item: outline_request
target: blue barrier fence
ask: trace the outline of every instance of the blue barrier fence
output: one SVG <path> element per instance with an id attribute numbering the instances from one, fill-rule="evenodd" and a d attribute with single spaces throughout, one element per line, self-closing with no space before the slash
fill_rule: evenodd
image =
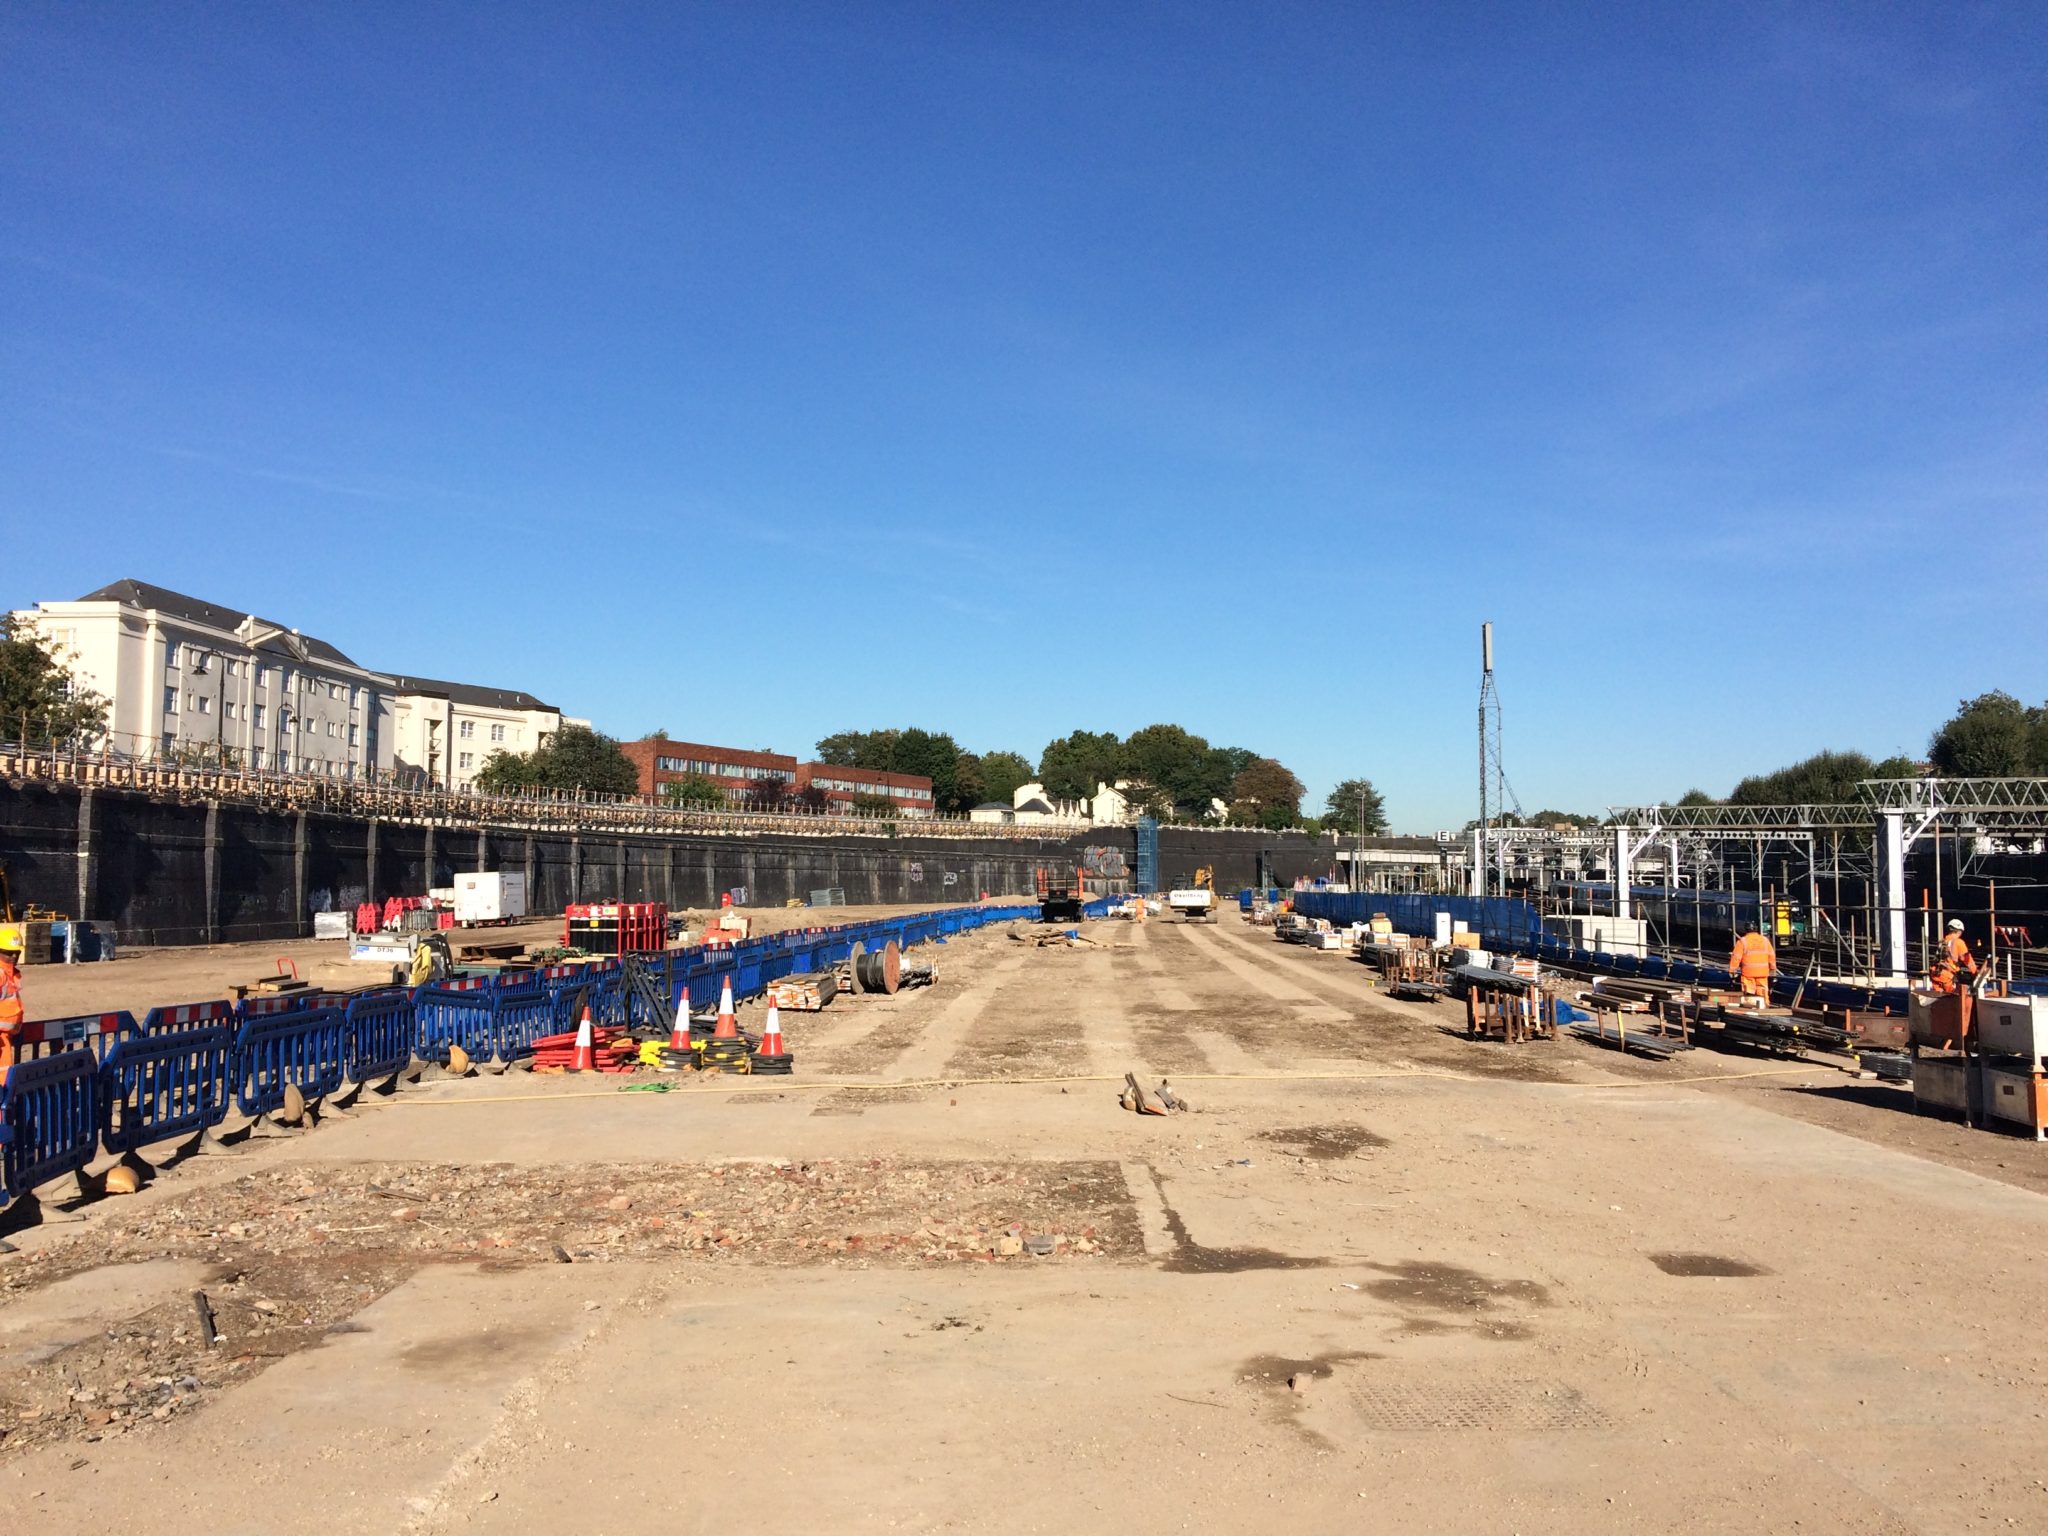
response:
<path id="1" fill-rule="evenodd" d="M 0 1081 L 0 1203 L 19 1198 L 46 1181 L 85 1167 L 101 1149 L 120 1156 L 221 1125 L 231 1101 L 246 1115 L 272 1113 L 283 1105 L 288 1085 L 311 1101 L 401 1069 L 416 1055 L 435 1058 L 457 1043 L 476 1060 L 514 1060 L 530 1054 L 536 1039 L 574 1025 L 561 1016 L 579 995 L 589 1000 L 595 1021 L 618 1025 L 648 1010 L 625 989 L 622 963 L 617 959 L 494 976 L 466 977 L 415 989 L 387 987 L 349 994 L 317 989 L 232 1002 L 211 1000 L 152 1008 L 139 1024 L 126 1012 L 30 1022 L 24 1029 L 25 1053 Z M 968 908 L 766 935 L 729 948 L 665 951 L 640 957 L 669 996 L 699 1009 L 713 1005 L 729 980 L 737 1002 L 757 995 L 775 979 L 844 963 L 857 943 L 873 950 L 892 940 L 905 949 L 1037 913 L 1036 904 Z M 1085 916 L 1105 916 L 1109 902 L 1087 903 Z"/>
<path id="2" fill-rule="evenodd" d="M 228 1107 L 237 1030 L 228 1023 L 215 1023 L 152 1035 L 137 1032 L 119 1039 L 102 1064 L 100 1141 L 108 1152 L 123 1155 L 157 1143 L 196 1135 L 223 1122 Z"/>
<path id="3" fill-rule="evenodd" d="M 451 1046 L 459 1047 L 475 1061 L 489 1061 L 494 1049 L 494 1014 L 495 988 L 458 989 L 432 984 L 416 989 L 413 995 L 416 1022 L 415 1050 L 422 1059 L 446 1061 Z"/>
<path id="4" fill-rule="evenodd" d="M 76 1050 L 12 1065 L 0 1090 L 0 1167 L 10 1199 L 14 1198 L 53 1178 L 84 1168 L 97 1152 L 100 1130 L 99 1098 L 100 1064 L 91 1051 Z"/>
<path id="5" fill-rule="evenodd" d="M 416 1032 L 416 1014 L 412 991 L 402 987 L 356 994 L 346 1003 L 346 1077 L 358 1084 L 394 1073 L 407 1066 L 413 1057 Z"/>
<path id="6" fill-rule="evenodd" d="M 308 1101 L 337 1092 L 344 1083 L 347 1061 L 345 1013 L 329 1008 L 247 1019 L 235 1041 L 236 1102 L 245 1115 L 272 1113 L 284 1105 L 287 1086 L 295 1086 Z"/>
<path id="7" fill-rule="evenodd" d="M 531 1054 L 537 1040 L 555 1032 L 552 1005 L 545 991 L 537 986 L 502 989 L 494 998 L 491 1022 L 492 1048 L 497 1058 L 508 1063 Z"/>

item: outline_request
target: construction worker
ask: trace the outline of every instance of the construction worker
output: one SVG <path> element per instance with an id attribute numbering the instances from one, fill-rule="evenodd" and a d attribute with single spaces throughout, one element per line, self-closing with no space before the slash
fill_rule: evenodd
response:
<path id="1" fill-rule="evenodd" d="M 1746 999 L 1753 997 L 1768 1003 L 1770 979 L 1777 969 L 1777 958 L 1773 944 L 1758 931 L 1754 922 L 1745 925 L 1742 933 L 1733 946 L 1728 964 L 1729 973 L 1738 979 L 1741 992 Z"/>
<path id="2" fill-rule="evenodd" d="M 24 945 L 22 928 L 12 923 L 0 924 L 0 1076 L 14 1064 L 19 1033 L 25 1018 L 19 966 Z"/>
<path id="3" fill-rule="evenodd" d="M 1931 969 L 1930 980 L 1932 990 L 1939 994 L 1953 994 L 1957 989 L 1959 977 L 1966 974 L 1974 978 L 1978 966 L 1963 935 L 1964 923 L 1959 919 L 1951 919 Z"/>

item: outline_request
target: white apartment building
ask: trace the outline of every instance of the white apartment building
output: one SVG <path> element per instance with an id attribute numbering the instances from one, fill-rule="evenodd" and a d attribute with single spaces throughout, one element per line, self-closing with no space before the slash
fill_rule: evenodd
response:
<path id="1" fill-rule="evenodd" d="M 359 666 L 333 646 L 271 621 L 134 580 L 121 580 L 70 602 L 44 602 L 11 617 L 38 630 L 78 681 L 109 700 L 106 746 L 131 757 L 219 761 L 337 777 L 355 777 L 390 767 L 393 679 Z"/>
<path id="2" fill-rule="evenodd" d="M 493 753 L 528 754 L 546 743 L 565 722 L 559 710 L 527 693 L 401 675 L 394 677 L 395 691 L 392 737 L 393 764 L 401 774 L 413 771 L 427 784 L 459 791 L 467 789 Z"/>

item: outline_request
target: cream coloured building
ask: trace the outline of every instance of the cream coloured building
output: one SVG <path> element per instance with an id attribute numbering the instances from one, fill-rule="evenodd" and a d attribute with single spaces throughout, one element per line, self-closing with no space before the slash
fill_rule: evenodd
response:
<path id="1" fill-rule="evenodd" d="M 389 768 L 393 678 L 362 667 L 330 644 L 270 620 L 127 578 L 70 601 L 44 602 L 11 616 L 39 632 L 79 682 L 109 701 L 105 747 L 124 757 L 222 762 L 347 778 Z"/>
<path id="2" fill-rule="evenodd" d="M 425 783 L 456 790 L 467 789 L 493 753 L 528 754 L 546 743 L 565 721 L 559 710 L 527 693 L 400 675 L 394 679 L 396 690 L 392 736 L 393 765 L 401 774 L 416 772 Z"/>

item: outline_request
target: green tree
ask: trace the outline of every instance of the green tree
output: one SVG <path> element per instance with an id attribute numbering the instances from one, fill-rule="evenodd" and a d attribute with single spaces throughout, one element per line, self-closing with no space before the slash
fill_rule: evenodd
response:
<path id="1" fill-rule="evenodd" d="M 843 731 L 829 736 L 817 742 L 818 761 L 833 766 L 854 767 L 878 771 L 923 771 L 896 769 L 894 761 L 901 732 L 892 730 L 876 731 Z"/>
<path id="2" fill-rule="evenodd" d="M 1093 796 L 1099 783 L 1114 783 L 1122 774 L 1123 763 L 1122 744 L 1114 733 L 1079 731 L 1049 743 L 1042 753 L 1037 777 L 1053 800 L 1075 800 Z"/>
<path id="3" fill-rule="evenodd" d="M 105 731 L 107 703 L 103 697 L 75 682 L 68 668 L 69 657 L 61 648 L 46 640 L 35 626 L 0 614 L 0 736 L 11 742 L 45 745 L 56 743 L 82 745 L 97 738 Z"/>
<path id="4" fill-rule="evenodd" d="M 885 795 L 878 795 L 866 793 L 854 793 L 851 798 L 850 804 L 852 809 L 863 814 L 892 813 L 896 808 L 893 802 Z"/>
<path id="5" fill-rule="evenodd" d="M 1379 836 L 1387 831 L 1387 821 L 1383 798 L 1367 778 L 1354 778 L 1342 781 L 1331 790 L 1326 800 L 1326 813 L 1321 824 L 1328 829 L 1337 829 L 1348 835 Z"/>
<path id="6" fill-rule="evenodd" d="M 986 801 L 999 801 L 1005 804 L 1011 803 L 1016 789 L 1035 777 L 1032 764 L 1020 754 L 1006 750 L 981 754 L 980 767 L 983 782 L 981 800 Z"/>
<path id="7" fill-rule="evenodd" d="M 941 808 L 954 813 L 965 812 L 987 799 L 983 760 L 977 755 L 963 750 L 956 755 L 951 803 Z"/>
<path id="8" fill-rule="evenodd" d="M 1726 803 L 1739 806 L 1809 804 L 1852 804 L 1861 800 L 1860 782 L 1867 778 L 1914 777 L 1917 771 L 1909 760 L 1894 757 L 1877 764 L 1859 751 L 1824 751 L 1772 773 L 1748 777 L 1737 783 Z"/>
<path id="9" fill-rule="evenodd" d="M 722 807 L 727 803 L 723 788 L 706 777 L 693 775 L 685 779 L 668 781 L 661 786 L 661 797 L 664 803 L 674 807 L 694 809 L 714 809 Z"/>
<path id="10" fill-rule="evenodd" d="M 1124 744 L 1124 766 L 1129 775 L 1157 791 L 1167 804 L 1181 815 L 1199 817 L 1209 814 L 1211 800 L 1229 791 L 1216 779 L 1222 758 L 1212 758 L 1212 749 L 1206 740 L 1175 724 L 1150 725 L 1132 734 Z"/>
<path id="11" fill-rule="evenodd" d="M 1298 778 L 1275 759 L 1259 758 L 1239 773 L 1231 789 L 1232 808 L 1245 807 L 1250 811 L 1250 819 L 1260 826 L 1276 830 L 1294 826 L 1300 819 L 1300 801 L 1306 789 Z"/>
<path id="12" fill-rule="evenodd" d="M 1675 804 L 1683 808 L 1694 808 L 1711 806 L 1718 803 L 1702 789 L 1692 788 L 1685 792 Z"/>
<path id="13" fill-rule="evenodd" d="M 1599 824 L 1598 818 L 1578 813 L 1567 813 L 1551 809 L 1544 809 L 1532 814 L 1528 819 L 1528 826 L 1550 829 L 1569 827 L 1579 829 L 1592 828 Z"/>
<path id="14" fill-rule="evenodd" d="M 1956 714 L 1937 731 L 1930 742 L 1929 758 L 1937 773 L 1968 777 L 2018 777 L 2039 771 L 2034 749 L 2042 711 L 2029 709 L 2004 691 L 1993 691 L 1961 702 Z"/>
<path id="15" fill-rule="evenodd" d="M 610 795 L 632 795 L 638 791 L 638 773 L 615 739 L 585 727 L 563 724 L 548 741 L 531 753 L 519 754 L 500 752 L 491 755 L 476 778 L 476 787 L 489 794 L 536 788 Z"/>
<path id="16" fill-rule="evenodd" d="M 920 728 L 908 728 L 898 732 L 883 733 L 894 737 L 889 762 L 875 765 L 894 772 L 923 776 L 931 780 L 934 807 L 949 811 L 957 808 L 958 790 L 957 780 L 960 749 L 950 734 L 929 732 Z"/>

